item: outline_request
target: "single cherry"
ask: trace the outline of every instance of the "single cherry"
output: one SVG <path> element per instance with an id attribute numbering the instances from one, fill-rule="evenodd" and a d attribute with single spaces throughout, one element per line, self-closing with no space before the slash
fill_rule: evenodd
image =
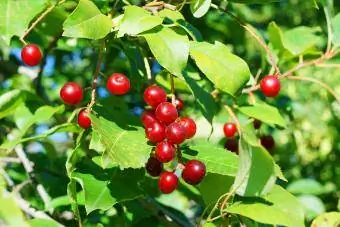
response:
<path id="1" fill-rule="evenodd" d="M 223 130 L 226 137 L 233 137 L 237 131 L 237 127 L 235 123 L 228 122 L 224 124 Z"/>
<path id="2" fill-rule="evenodd" d="M 253 125 L 255 129 L 259 129 L 261 127 L 262 123 L 262 122 L 256 119 L 254 119 L 253 124 Z"/>
<path id="3" fill-rule="evenodd" d="M 156 153 L 155 151 L 156 157 L 161 163 L 165 163 L 170 162 L 174 158 L 176 153 L 176 149 L 174 145 L 171 143 L 167 141 L 163 141 L 163 142 L 158 143 L 156 147 Z"/>
<path id="4" fill-rule="evenodd" d="M 162 124 L 158 122 L 153 122 L 146 127 L 145 132 L 147 137 L 151 142 L 155 143 L 163 141 L 165 138 L 165 126 Z"/>
<path id="5" fill-rule="evenodd" d="M 183 117 L 179 122 L 185 129 L 185 135 L 186 139 L 190 139 L 191 138 L 195 135 L 196 131 L 196 126 L 195 121 L 188 117 Z"/>
<path id="6" fill-rule="evenodd" d="M 175 105 L 178 111 L 182 110 L 183 108 L 184 110 L 184 104 L 183 100 L 177 97 L 176 97 L 175 101 Z"/>
<path id="7" fill-rule="evenodd" d="M 262 146 L 266 148 L 266 149 L 270 151 L 271 150 L 275 147 L 275 142 L 272 136 L 268 135 L 266 136 L 262 136 L 260 139 Z"/>
<path id="8" fill-rule="evenodd" d="M 151 124 L 158 121 L 154 113 L 155 112 L 151 110 L 147 110 L 143 112 L 141 116 L 141 120 L 144 126 L 146 127 Z"/>
<path id="9" fill-rule="evenodd" d="M 91 127 L 91 120 L 88 115 L 88 113 L 86 109 L 84 109 L 80 111 L 78 115 L 78 125 L 83 128 L 85 129 L 89 129 L 87 128 Z"/>
<path id="10" fill-rule="evenodd" d="M 166 131 L 165 129 L 166 137 L 171 143 L 176 144 L 181 144 L 185 139 L 186 131 L 184 127 L 178 122 L 175 122 L 166 127 Z"/>
<path id="11" fill-rule="evenodd" d="M 145 89 L 143 97 L 146 103 L 154 108 L 156 108 L 160 103 L 165 102 L 166 102 L 167 98 L 167 95 L 165 91 L 160 87 L 155 85 L 152 85 Z"/>
<path id="12" fill-rule="evenodd" d="M 156 159 L 157 158 L 150 157 L 147 162 L 145 167 L 149 175 L 153 176 L 154 177 L 159 176 L 161 173 L 163 169 L 163 164 Z"/>
<path id="13" fill-rule="evenodd" d="M 280 91 L 281 86 L 280 83 L 279 79 L 274 75 L 268 75 L 263 78 L 260 83 L 260 87 L 263 94 L 267 97 L 273 97 L 277 96 Z"/>
<path id="14" fill-rule="evenodd" d="M 172 103 L 168 102 L 161 102 L 157 107 L 155 111 L 155 114 L 158 120 L 163 123 L 168 124 L 169 124 L 175 121 L 178 117 L 178 113 L 176 108 Z"/>
<path id="15" fill-rule="evenodd" d="M 177 188 L 178 184 L 178 177 L 172 172 L 165 171 L 167 172 L 163 172 L 160 176 L 158 183 L 159 188 L 163 193 L 168 194 L 172 192 Z"/>
<path id="16" fill-rule="evenodd" d="M 239 153 L 238 144 L 237 140 L 233 138 L 228 138 L 225 143 L 225 144 L 224 148 L 228 150 L 229 151 L 233 152 L 237 154 Z"/>
<path id="17" fill-rule="evenodd" d="M 182 177 L 186 183 L 193 185 L 199 184 L 202 180 L 204 177 L 206 173 L 206 169 L 205 164 L 197 160 L 191 160 L 187 162 L 184 169 L 182 173 Z"/>
<path id="18" fill-rule="evenodd" d="M 37 45 L 33 44 L 29 44 L 24 46 L 21 52 L 21 56 L 22 60 L 26 65 L 31 66 L 35 66 L 39 64 L 42 58 L 42 53 L 40 49 Z"/>
<path id="19" fill-rule="evenodd" d="M 130 89 L 130 81 L 124 74 L 120 73 L 114 73 L 108 78 L 107 83 L 107 89 L 114 95 L 123 95 L 127 93 Z"/>
<path id="20" fill-rule="evenodd" d="M 64 103 L 70 105 L 75 105 L 81 102 L 83 98 L 83 93 L 82 89 L 77 83 L 73 82 L 69 82 L 65 84 L 60 91 L 60 96 Z"/>

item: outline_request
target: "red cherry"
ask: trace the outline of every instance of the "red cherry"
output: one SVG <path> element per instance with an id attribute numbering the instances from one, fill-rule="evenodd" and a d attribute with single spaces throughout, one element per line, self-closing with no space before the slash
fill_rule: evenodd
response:
<path id="1" fill-rule="evenodd" d="M 89 129 L 87 128 L 91 127 L 91 120 L 88 115 L 88 113 L 86 109 L 84 109 L 80 111 L 78 115 L 78 125 L 83 128 L 85 129 Z"/>
<path id="2" fill-rule="evenodd" d="M 184 127 L 179 123 L 178 122 L 174 122 L 168 126 L 167 127 L 165 131 L 167 139 L 172 143 L 174 144 L 178 144 L 182 143 L 185 139 L 186 131 Z"/>
<path id="3" fill-rule="evenodd" d="M 159 176 L 161 173 L 163 168 L 163 164 L 156 159 L 157 158 L 150 157 L 147 162 L 145 167 L 149 175 L 153 176 L 154 177 Z"/>
<path id="4" fill-rule="evenodd" d="M 123 95 L 127 93 L 130 89 L 130 82 L 128 78 L 123 74 L 119 73 L 114 73 L 108 78 L 107 83 L 107 89 L 114 95 Z"/>
<path id="5" fill-rule="evenodd" d="M 31 66 L 35 66 L 39 64 L 42 58 L 42 53 L 40 49 L 37 45 L 33 44 L 29 44 L 24 46 L 21 52 L 21 56 L 22 60 L 26 65 Z"/>
<path id="6" fill-rule="evenodd" d="M 262 146 L 266 148 L 268 150 L 272 150 L 275 146 L 275 142 L 272 136 L 268 135 L 266 136 L 262 136 L 260 139 Z"/>
<path id="7" fill-rule="evenodd" d="M 236 139 L 234 139 L 228 138 L 226 141 L 224 148 L 228 150 L 229 151 L 233 152 L 237 154 L 239 153 L 238 145 L 238 141 L 237 143 Z"/>
<path id="8" fill-rule="evenodd" d="M 202 180 L 204 177 L 206 173 L 206 169 L 205 164 L 197 160 L 191 160 L 187 162 L 184 169 L 182 173 L 182 177 L 186 183 L 193 185 L 199 184 Z"/>
<path id="9" fill-rule="evenodd" d="M 147 110 L 143 112 L 141 116 L 141 120 L 144 126 L 146 127 L 151 124 L 151 123 L 156 122 L 158 121 L 153 111 L 149 110 Z"/>
<path id="10" fill-rule="evenodd" d="M 161 103 L 164 102 L 166 102 L 167 98 L 167 95 L 165 91 L 160 87 L 155 85 L 150 85 L 144 92 L 144 101 L 149 105 L 155 108 Z"/>
<path id="11" fill-rule="evenodd" d="M 168 102 L 161 102 L 157 107 L 155 111 L 155 114 L 158 120 L 166 124 L 169 124 L 175 121 L 178 117 L 178 113 L 176 108 L 172 103 Z"/>
<path id="12" fill-rule="evenodd" d="M 167 172 L 163 172 L 160 176 L 158 183 L 159 188 L 163 193 L 168 194 L 172 192 L 177 188 L 178 184 L 178 178 L 174 173 L 166 171 Z"/>
<path id="13" fill-rule="evenodd" d="M 256 119 L 254 119 L 253 124 L 253 125 L 255 129 L 259 129 L 261 127 L 262 123 L 262 122 Z"/>
<path id="14" fill-rule="evenodd" d="M 147 126 L 147 127 L 145 130 L 146 135 L 149 140 L 154 143 L 160 142 L 164 140 L 165 138 L 165 126 L 162 124 L 158 122 L 154 122 Z"/>
<path id="15" fill-rule="evenodd" d="M 179 109 L 179 111 L 183 109 L 184 109 L 184 104 L 183 100 L 177 97 L 175 100 L 175 105 L 178 111 Z"/>
<path id="16" fill-rule="evenodd" d="M 237 127 L 235 123 L 233 123 L 227 122 L 229 123 L 225 123 L 223 129 L 224 133 L 226 137 L 233 137 L 237 131 Z"/>
<path id="17" fill-rule="evenodd" d="M 185 135 L 186 139 L 190 139 L 191 138 L 195 135 L 196 131 L 196 126 L 195 121 L 188 117 L 183 117 L 179 122 L 185 129 Z"/>
<path id="18" fill-rule="evenodd" d="M 60 91 L 60 96 L 64 103 L 70 105 L 75 105 L 81 102 L 83 98 L 83 93 L 82 89 L 77 83 L 73 82 L 69 82 L 65 84 Z"/>
<path id="19" fill-rule="evenodd" d="M 279 79 L 278 80 L 277 76 L 272 75 L 268 75 L 263 78 L 260 84 L 260 87 L 263 94 L 267 97 L 273 97 L 277 96 L 280 90 L 280 86 L 281 87 Z"/>
<path id="20" fill-rule="evenodd" d="M 156 157 L 161 163 L 165 163 L 170 162 L 174 158 L 176 153 L 176 149 L 174 145 L 167 141 L 163 141 L 163 142 L 158 143 L 156 147 Z"/>

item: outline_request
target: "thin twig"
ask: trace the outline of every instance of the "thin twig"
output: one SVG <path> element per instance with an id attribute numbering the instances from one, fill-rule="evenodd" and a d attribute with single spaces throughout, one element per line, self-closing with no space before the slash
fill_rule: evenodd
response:
<path id="1" fill-rule="evenodd" d="M 3 157 L 5 158 L 0 158 L 0 162 L 7 163 L 21 163 L 20 159 L 12 157 Z"/>
<path id="2" fill-rule="evenodd" d="M 340 64 L 332 63 L 333 64 L 329 63 L 324 63 L 322 64 L 316 64 L 316 67 L 327 68 L 340 68 Z"/>
<path id="3" fill-rule="evenodd" d="M 176 101 L 175 92 L 174 77 L 171 73 L 170 75 L 170 79 L 171 91 L 171 95 L 172 103 L 175 107 L 176 105 Z"/>
<path id="4" fill-rule="evenodd" d="M 100 47 L 99 49 L 98 58 L 95 70 L 93 77 L 92 86 L 91 96 L 91 100 L 87 107 L 87 111 L 90 112 L 92 108 L 95 103 L 96 97 L 96 90 L 98 81 L 98 77 L 99 75 L 102 62 L 103 58 L 103 55 L 105 47 L 105 39 L 104 39 L 102 40 L 101 41 Z"/>

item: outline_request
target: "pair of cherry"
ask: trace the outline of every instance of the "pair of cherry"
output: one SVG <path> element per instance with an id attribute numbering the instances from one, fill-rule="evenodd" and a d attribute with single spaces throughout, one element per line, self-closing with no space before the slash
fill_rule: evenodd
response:
<path id="1" fill-rule="evenodd" d="M 192 138 L 196 132 L 196 124 L 191 118 L 187 117 L 179 118 L 178 109 L 183 109 L 184 105 L 183 101 L 177 98 L 174 103 L 167 102 L 167 94 L 161 87 L 154 85 L 150 85 L 144 92 L 143 96 L 145 103 L 152 107 L 152 109 L 144 111 L 141 117 L 142 122 L 145 128 L 145 133 L 150 142 L 156 144 L 155 152 L 154 156 L 149 159 L 146 165 L 146 169 L 151 176 L 160 176 L 159 181 L 159 188 L 164 193 L 170 193 L 176 189 L 178 185 L 178 177 L 175 172 L 165 171 L 163 173 L 163 163 L 167 163 L 172 161 L 175 158 L 177 149 L 179 149 L 179 144 L 183 143 L 186 139 Z M 205 175 L 205 165 L 201 162 L 197 160 L 191 160 L 186 163 L 182 172 L 182 177 L 186 183 L 194 185 L 200 183 Z"/>

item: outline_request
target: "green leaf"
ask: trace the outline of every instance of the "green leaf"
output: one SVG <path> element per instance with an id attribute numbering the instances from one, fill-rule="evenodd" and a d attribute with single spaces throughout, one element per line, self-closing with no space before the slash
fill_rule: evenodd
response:
<path id="1" fill-rule="evenodd" d="M 305 211 L 305 215 L 307 220 L 311 220 L 318 216 L 319 215 L 325 212 L 326 209 L 324 203 L 323 205 L 323 201 L 319 198 L 313 195 L 302 195 L 298 197 L 298 199 L 303 206 Z"/>
<path id="2" fill-rule="evenodd" d="M 149 12 L 140 7 L 136 6 L 127 6 L 124 13 L 124 16 L 121 23 L 119 27 L 119 30 L 117 36 L 120 37 L 124 36 L 125 34 L 133 36 L 137 35 L 141 33 L 149 30 L 157 26 L 162 24 L 163 19 L 157 16 L 154 16 Z"/>
<path id="3" fill-rule="evenodd" d="M 100 136 L 100 140 L 105 147 L 105 151 L 103 154 L 103 160 L 108 159 L 115 163 L 117 163 L 122 169 L 127 168 L 139 168 L 144 166 L 147 161 L 152 148 L 147 143 L 147 139 L 145 138 L 145 134 L 144 129 L 138 126 L 125 125 L 119 125 L 115 122 L 111 121 L 104 117 L 105 115 L 100 114 L 99 118 L 91 114 L 92 126 L 94 131 Z M 123 122 L 123 118 L 119 119 L 119 123 Z M 125 119 L 129 117 L 126 114 Z M 132 115 L 130 119 L 133 119 Z M 115 115 L 118 116 L 118 113 Z"/>
<path id="4" fill-rule="evenodd" d="M 241 126 L 242 130 L 242 135 L 245 141 L 252 146 L 260 146 L 260 141 L 257 136 L 256 133 L 255 129 L 252 122 L 251 123 L 244 125 Z"/>
<path id="5" fill-rule="evenodd" d="M 27 0 L 19 0 L 15 1 L 11 0 L 2 0 L 0 3 L 0 36 L 4 41 L 9 46 L 11 38 L 15 35 L 21 37 L 25 32 L 30 22 L 38 13 L 43 11 L 46 6 L 47 0 L 33 0 L 35 1 Z"/>
<path id="6" fill-rule="evenodd" d="M 280 2 L 280 0 L 228 0 L 231 2 L 243 3 L 248 4 L 264 4 L 276 2 Z"/>
<path id="7" fill-rule="evenodd" d="M 194 41 L 190 43 L 190 55 L 195 61 L 197 65 L 200 69 L 217 88 L 232 95 L 233 95 L 238 91 L 246 84 L 249 79 L 251 74 L 249 70 L 248 65 L 242 59 L 231 53 L 227 46 L 221 43 L 216 42 L 215 44 L 211 44 L 206 42 L 194 42 Z"/>
<path id="8" fill-rule="evenodd" d="M 215 146 L 208 142 L 202 142 L 196 145 L 191 146 L 183 150 L 183 157 L 187 159 L 196 159 L 201 161 L 205 163 L 206 167 L 206 171 L 210 173 L 214 173 L 223 175 L 234 176 L 236 175 L 238 167 L 238 156 L 231 152 L 229 152 L 222 148 Z"/>
<path id="9" fill-rule="evenodd" d="M 295 194 L 307 194 L 318 195 L 326 193 L 329 193 L 329 190 L 327 189 L 317 181 L 313 179 L 299 179 L 295 181 L 294 181 L 287 186 L 287 190 L 292 193 Z"/>
<path id="10" fill-rule="evenodd" d="M 315 219 L 313 221 L 311 226 L 314 227 L 329 227 L 333 226 L 335 227 L 340 225 L 340 212 L 328 212 L 330 213 L 326 213 L 322 214 Z"/>
<path id="11" fill-rule="evenodd" d="M 186 34 L 182 30 L 174 28 L 170 28 L 162 26 L 152 30 L 146 33 L 141 34 L 146 40 L 149 46 L 151 51 L 160 65 L 167 69 L 171 73 L 177 76 L 182 75 L 182 70 L 184 70 L 186 66 L 189 54 L 189 40 Z"/>
<path id="12" fill-rule="evenodd" d="M 100 11 L 92 1 L 86 0 L 80 0 L 78 5 L 72 13 L 66 20 L 63 25 L 64 31 L 63 36 L 79 38 L 98 39 L 104 38 L 108 34 L 109 34 L 112 27 L 112 22 L 109 17 L 101 13 Z"/>
<path id="13" fill-rule="evenodd" d="M 284 119 L 279 112 L 277 108 L 264 103 L 262 104 L 256 104 L 252 106 L 248 106 L 240 107 L 237 109 L 244 114 L 248 116 L 256 119 L 271 125 L 275 125 L 275 124 L 279 126 L 286 127 L 286 123 Z"/>
<path id="14" fill-rule="evenodd" d="M 0 119 L 12 114 L 21 103 L 23 103 L 26 97 L 25 93 L 24 93 L 20 90 L 15 89 L 0 96 Z"/>
<path id="15" fill-rule="evenodd" d="M 260 196 L 269 192 L 275 183 L 276 175 L 274 166 L 274 162 L 271 156 L 265 149 L 260 146 L 256 147 L 248 144 L 241 140 L 239 147 L 240 147 L 239 160 L 239 166 L 235 181 L 233 187 L 238 195 L 245 196 Z"/>
<path id="16" fill-rule="evenodd" d="M 339 13 L 333 18 L 332 22 L 333 28 L 333 40 L 332 38 L 333 44 L 337 47 L 339 47 L 340 45 L 340 13 Z"/>
<path id="17" fill-rule="evenodd" d="M 164 10 L 159 11 L 158 16 L 162 17 L 163 18 L 167 18 L 171 20 L 173 22 L 175 22 L 179 20 L 185 20 L 184 16 L 178 11 L 175 11 L 167 9 L 162 9 Z"/>
<path id="18" fill-rule="evenodd" d="M 63 226 L 61 225 L 52 219 L 42 219 L 37 218 L 29 220 L 29 223 L 30 227 L 59 227 Z"/>
<path id="19" fill-rule="evenodd" d="M 71 205 L 71 202 L 68 195 L 63 195 L 65 196 L 60 196 L 52 199 L 49 203 L 45 210 L 48 210 L 62 206 L 66 206 Z M 81 205 L 85 205 L 84 196 L 84 191 L 81 191 L 76 194 L 77 199 L 77 204 Z"/>
<path id="20" fill-rule="evenodd" d="M 207 206 L 215 204 L 220 197 L 227 192 L 228 192 L 234 180 L 234 177 L 223 175 L 212 173 L 208 173 L 204 178 L 204 179 L 198 186 L 200 192 L 203 198 L 205 205 Z"/>
<path id="21" fill-rule="evenodd" d="M 281 187 L 276 184 L 271 192 L 261 200 L 262 199 L 255 199 L 245 198 L 240 201 L 233 204 L 225 210 L 228 212 L 234 214 L 238 214 L 243 216 L 248 217 L 258 222 L 263 223 L 275 225 L 283 225 L 289 227 L 304 227 L 304 212 L 302 207 L 298 200 L 292 195 Z"/>
<path id="22" fill-rule="evenodd" d="M 77 168 L 77 170 L 72 173 L 72 177 L 80 183 L 85 193 L 85 204 L 86 212 L 89 213 L 97 209 L 107 210 L 117 203 L 124 201 L 132 200 L 142 195 L 142 190 L 138 186 L 138 182 L 144 178 L 144 171 L 141 169 L 128 169 L 123 171 L 118 169 L 117 167 L 106 171 L 92 161 L 83 159 L 83 160 Z"/>
<path id="23" fill-rule="evenodd" d="M 190 3 L 190 9 L 194 17 L 199 18 L 203 16 L 207 13 L 209 9 L 211 4 L 211 0 L 196 0 Z"/>
<path id="24" fill-rule="evenodd" d="M 183 74 L 184 79 L 191 91 L 200 110 L 205 118 L 212 124 L 213 118 L 216 112 L 216 104 L 212 95 L 200 86 L 199 85 L 196 80 L 194 80 L 190 75 L 191 71 L 190 73 L 187 69 Z"/>
<path id="25" fill-rule="evenodd" d="M 65 110 L 65 106 L 63 105 L 61 105 L 56 107 L 48 106 L 43 106 L 36 110 L 34 114 L 34 122 L 38 124 L 42 123 L 46 123 L 51 117 L 57 113 L 61 113 Z"/>
<path id="26" fill-rule="evenodd" d="M 89 148 L 90 149 L 92 149 L 100 153 L 104 152 L 105 151 L 105 147 L 100 140 L 100 136 L 97 131 L 93 131 L 92 134 L 90 143 Z"/>

